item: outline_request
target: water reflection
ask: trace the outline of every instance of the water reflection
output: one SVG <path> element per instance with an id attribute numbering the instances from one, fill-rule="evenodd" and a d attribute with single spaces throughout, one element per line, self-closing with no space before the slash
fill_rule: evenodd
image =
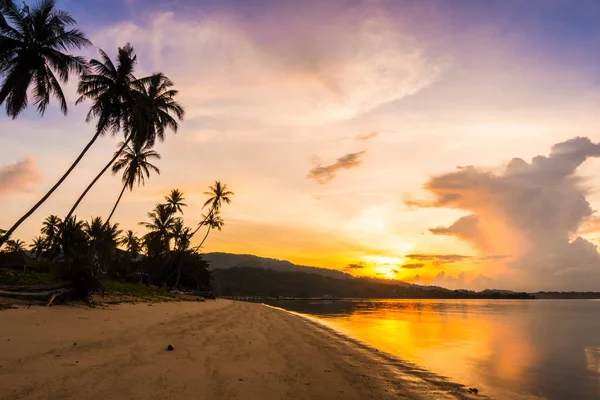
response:
<path id="1" fill-rule="evenodd" d="M 597 318 L 600 313 L 600 302 L 592 301 L 444 300 L 399 300 L 343 301 L 278 301 L 271 304 L 298 312 L 310 314 L 326 321 L 353 336 L 373 346 L 465 384 L 481 388 L 495 398 L 507 399 L 536 398 L 561 399 L 600 399 L 600 322 Z"/>

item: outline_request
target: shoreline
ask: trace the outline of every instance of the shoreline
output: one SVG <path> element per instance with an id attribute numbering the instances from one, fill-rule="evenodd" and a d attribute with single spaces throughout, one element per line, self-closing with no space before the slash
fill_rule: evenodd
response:
<path id="1" fill-rule="evenodd" d="M 486 397 L 469 394 L 465 387 L 384 353 L 305 316 L 261 304 L 217 300 L 204 302 L 126 304 L 97 309 L 69 306 L 20 308 L 0 312 L 0 398 L 8 400 L 37 398 L 54 399 L 94 399 L 99 398 L 168 399 L 396 399 L 403 396 L 413 399 L 469 399 Z M 168 343 L 173 343 L 175 352 L 165 351 Z"/>

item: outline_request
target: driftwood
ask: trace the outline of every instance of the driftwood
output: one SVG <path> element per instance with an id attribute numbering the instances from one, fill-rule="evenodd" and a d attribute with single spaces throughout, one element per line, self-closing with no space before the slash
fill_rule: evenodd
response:
<path id="1" fill-rule="evenodd" d="M 59 282 L 57 283 L 48 284 L 30 285 L 24 285 L 4 286 L 0 286 L 0 291 L 15 292 L 28 292 L 51 291 L 66 288 L 72 287 L 72 282 Z"/>
<path id="2" fill-rule="evenodd" d="M 16 292 L 0 290 L 0 296 L 5 297 L 25 299 L 32 299 L 45 301 L 48 300 L 47 307 L 51 305 L 57 297 L 65 295 L 72 292 L 72 289 L 61 288 L 61 289 L 39 292 Z"/>

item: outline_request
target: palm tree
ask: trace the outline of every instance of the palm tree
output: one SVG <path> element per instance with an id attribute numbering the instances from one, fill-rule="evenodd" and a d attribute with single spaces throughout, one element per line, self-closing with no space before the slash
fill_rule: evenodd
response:
<path id="1" fill-rule="evenodd" d="M 148 238 L 152 238 L 155 243 L 160 245 L 160 249 L 156 249 L 161 253 L 168 253 L 170 250 L 170 240 L 172 237 L 172 233 L 177 220 L 173 215 L 169 206 L 165 204 L 157 204 L 154 210 L 147 214 L 151 222 L 140 222 L 139 224 L 150 230 L 150 235 Z"/>
<path id="2" fill-rule="evenodd" d="M 15 240 L 10 240 L 6 242 L 6 252 L 24 252 L 25 250 L 25 242 L 19 239 Z"/>
<path id="3" fill-rule="evenodd" d="M 0 105 L 6 101 L 6 114 L 14 119 L 28 106 L 28 91 L 32 86 L 33 99 L 39 113 L 43 115 L 50 101 L 51 95 L 58 99 L 62 112 L 67 115 L 67 103 L 59 82 L 67 83 L 70 73 L 83 74 L 87 68 L 84 58 L 61 52 L 73 49 L 81 49 L 92 44 L 82 32 L 76 29 L 67 29 L 76 22 L 68 12 L 55 9 L 55 0 L 42 0 L 30 9 L 26 7 L 18 8 L 13 5 L 4 4 L 5 23 L 0 26 L 0 73 L 5 77 L 0 92 Z"/>
<path id="4" fill-rule="evenodd" d="M 212 196 L 204 203 L 203 208 L 210 205 L 210 209 L 207 215 L 203 215 L 204 219 L 203 220 L 192 234 L 193 237 L 201 227 L 204 226 L 213 213 L 217 213 L 219 212 L 223 202 L 229 204 L 231 203 L 231 197 L 235 194 L 228 190 L 226 184 L 223 184 L 219 181 L 215 181 L 214 186 L 209 186 L 209 191 L 203 193 L 210 196 Z"/>
<path id="5" fill-rule="evenodd" d="M 195 251 L 198 251 L 202 246 L 209 234 L 211 229 L 216 229 L 221 231 L 224 224 L 223 219 L 218 215 L 219 213 L 218 209 L 215 211 L 213 211 L 208 214 L 209 215 L 203 216 L 205 219 L 204 225 L 208 226 L 207 231 L 203 239 L 200 244 L 196 247 Z"/>
<path id="6" fill-rule="evenodd" d="M 140 239 L 136 236 L 132 230 L 128 230 L 124 237 L 122 237 L 119 243 L 126 247 L 127 251 L 132 259 L 135 259 L 139 255 L 141 247 Z"/>
<path id="7" fill-rule="evenodd" d="M 182 202 L 185 200 L 182 192 L 177 189 L 172 189 L 169 195 L 165 196 L 166 203 L 171 209 L 173 213 L 179 212 L 183 214 L 182 208 L 188 205 Z"/>
<path id="8" fill-rule="evenodd" d="M 46 245 L 47 243 L 45 238 L 41 236 L 38 236 L 33 239 L 33 243 L 30 245 L 30 249 L 34 252 L 36 259 L 40 259 L 43 254 L 46 250 Z"/>
<path id="9" fill-rule="evenodd" d="M 8 23 L 5 18 L 4 13 L 8 11 L 8 9 L 14 7 L 14 4 L 12 0 L 0 0 L 0 29 L 2 29 L 8 27 Z"/>
<path id="10" fill-rule="evenodd" d="M 44 221 L 42 225 L 41 232 L 44 235 L 47 242 L 50 243 L 54 242 L 60 229 L 62 222 L 58 216 L 54 215 L 49 215 Z"/>
<path id="11" fill-rule="evenodd" d="M 0 239 L 4 238 L 6 241 L 10 240 L 10 234 L 7 234 L 7 231 L 3 229 L 0 228 Z M 5 242 L 1 242 L 0 240 L 0 249 Z"/>
<path id="12" fill-rule="evenodd" d="M 96 257 L 100 271 L 105 271 L 108 264 L 113 257 L 118 243 L 118 238 L 121 232 L 118 228 L 118 223 L 113 225 L 104 223 L 103 222 L 101 217 L 95 217 L 89 222 L 84 223 L 83 228 L 87 234 L 91 243 L 91 254 Z"/>
<path id="13" fill-rule="evenodd" d="M 132 92 L 130 101 L 126 105 L 126 112 L 124 118 L 122 115 L 123 128 L 126 138 L 121 147 L 109 162 L 91 182 L 78 199 L 69 212 L 68 217 L 73 213 L 81 201 L 98 180 L 115 161 L 131 140 L 141 143 L 147 143 L 153 146 L 157 138 L 162 141 L 165 137 L 166 130 L 170 129 L 176 132 L 178 128 L 177 119 L 183 119 L 184 110 L 174 99 L 178 92 L 172 88 L 175 84 L 160 72 L 149 77 L 135 81 L 136 90 Z M 89 97 L 94 97 L 95 92 L 90 92 Z M 175 115 L 176 119 L 171 114 Z"/>
<path id="14" fill-rule="evenodd" d="M 183 220 L 179 218 L 174 229 L 173 234 L 175 240 L 175 244 L 177 272 L 176 278 L 174 286 L 178 288 L 183 268 L 185 255 L 190 251 L 191 238 L 192 236 L 190 227 L 183 227 Z"/>
<path id="15" fill-rule="evenodd" d="M 63 113 L 67 112 L 66 101 L 59 82 L 66 83 L 71 72 L 79 74 L 86 72 L 87 65 L 83 57 L 73 56 L 64 52 L 71 49 L 80 49 L 91 44 L 82 32 L 76 29 L 67 29 L 76 22 L 66 11 L 55 10 L 55 0 L 41 0 L 31 11 L 26 7 L 18 8 L 9 0 L 0 0 L 0 15 L 6 15 L 0 21 L 0 77 L 4 77 L 0 92 L 0 105 L 6 101 L 6 113 L 14 119 L 28 105 L 28 90 L 32 88 L 33 100 L 39 112 L 43 115 L 52 95 L 58 99 Z M 91 142 L 54 186 L 6 232 L 10 235 L 49 198 L 76 166 L 93 142 Z M 0 239 L 0 247 L 8 238 L 4 234 Z"/>
<path id="16" fill-rule="evenodd" d="M 62 234 L 57 234 L 55 241 L 52 245 L 52 257 L 56 257 L 61 249 L 64 257 L 70 260 L 83 258 L 82 257 L 89 253 L 89 237 L 86 231 L 86 225 L 84 221 L 77 220 L 76 215 L 62 222 L 60 231 Z"/>
<path id="17" fill-rule="evenodd" d="M 126 188 L 129 188 L 131 192 L 135 183 L 144 185 L 145 178 L 149 178 L 151 170 L 160 175 L 160 170 L 154 165 L 147 160 L 154 159 L 161 159 L 160 155 L 152 149 L 152 146 L 147 143 L 141 145 L 137 142 L 134 142 L 133 147 L 129 145 L 126 146 L 121 158 L 113 165 L 112 169 L 113 175 L 124 169 L 122 179 L 123 187 L 117 200 L 106 222 L 108 224 L 119 203 Z M 121 148 L 122 142 L 119 146 Z"/>

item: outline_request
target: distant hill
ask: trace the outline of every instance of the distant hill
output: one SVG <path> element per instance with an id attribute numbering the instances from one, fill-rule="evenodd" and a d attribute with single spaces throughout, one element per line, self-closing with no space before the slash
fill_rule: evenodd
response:
<path id="1" fill-rule="evenodd" d="M 277 271 L 273 269 L 250 267 L 235 267 L 213 269 L 212 275 L 214 292 L 220 296 L 233 296 L 269 298 L 280 297 L 309 298 L 321 297 L 328 295 L 346 298 L 385 298 L 446 299 L 461 298 L 465 299 L 474 298 L 508 299 L 510 298 L 525 299 L 534 297 L 524 293 L 519 293 L 489 290 L 478 292 L 466 290 L 450 290 L 438 287 L 426 287 L 395 281 L 387 281 L 364 278 L 352 278 L 339 279 L 314 273 L 310 273 L 299 271 Z"/>
<path id="2" fill-rule="evenodd" d="M 349 274 L 345 273 L 341 271 L 317 267 L 297 265 L 285 260 L 260 257 L 254 255 L 244 254 L 236 254 L 217 252 L 203 254 L 203 259 L 209 262 L 209 269 L 213 270 L 237 267 L 244 267 L 268 269 L 278 272 L 302 272 L 321 275 L 321 276 L 339 279 L 348 279 L 353 277 Z"/>

